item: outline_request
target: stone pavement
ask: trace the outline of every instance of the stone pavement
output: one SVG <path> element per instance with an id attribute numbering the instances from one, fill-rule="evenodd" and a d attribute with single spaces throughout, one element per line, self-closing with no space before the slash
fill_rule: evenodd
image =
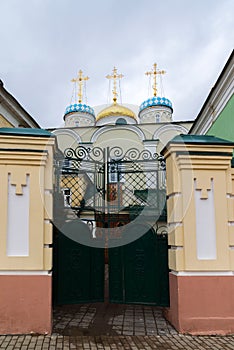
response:
<path id="1" fill-rule="evenodd" d="M 47 350 L 62 349 L 66 350 L 71 349 L 98 350 L 149 350 L 153 349 L 162 350 L 229 350 L 234 350 L 234 336 L 228 336 L 224 337 L 216 336 L 194 336 L 180 335 L 148 336 L 71 336 L 53 335 L 49 336 L 21 335 L 19 336 L 0 336 L 0 349 L 5 349 L 10 350 L 14 349 L 27 350 Z"/>
<path id="2" fill-rule="evenodd" d="M 73 349 L 96 350 L 148 350 L 152 349 L 165 350 L 225 350 L 234 350 L 234 335 L 230 336 L 194 336 L 178 334 L 174 328 L 163 318 L 162 309 L 156 307 L 133 305 L 123 305 L 103 303 L 95 304 L 71 305 L 56 307 L 54 311 L 54 326 L 52 335 L 5 335 L 0 336 L 0 349 L 5 349 L 9 350 L 16 349 L 22 350 Z"/>
<path id="3" fill-rule="evenodd" d="M 54 323 L 53 332 L 62 335 L 69 335 L 74 336 L 79 335 L 90 336 L 107 335 L 155 335 L 178 334 L 175 330 L 164 318 L 162 314 L 162 308 L 149 306 L 137 305 L 111 304 L 109 303 L 95 303 L 93 304 L 57 306 L 54 311 Z"/>

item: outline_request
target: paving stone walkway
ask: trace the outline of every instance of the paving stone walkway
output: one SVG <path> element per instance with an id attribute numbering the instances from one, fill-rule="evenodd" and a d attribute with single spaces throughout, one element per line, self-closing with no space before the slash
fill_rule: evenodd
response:
<path id="1" fill-rule="evenodd" d="M 9 350 L 15 349 L 26 350 L 47 350 L 62 349 L 66 350 L 71 349 L 98 350 L 149 350 L 153 349 L 162 350 L 234 350 L 234 336 L 228 336 L 224 337 L 216 336 L 197 336 L 175 335 L 153 336 L 70 336 L 55 335 L 49 336 L 38 336 L 22 335 L 20 336 L 0 336 L 0 349 Z"/>
<path id="2" fill-rule="evenodd" d="M 54 326 L 52 335 L 5 335 L 0 336 L 0 349 L 7 350 L 17 349 L 20 350 L 49 350 L 62 349 L 66 350 L 71 349 L 98 350 L 149 350 L 153 349 L 164 350 L 234 350 L 234 335 L 230 336 L 194 336 L 177 334 L 177 332 L 163 317 L 162 309 L 153 307 L 132 305 L 134 306 L 103 303 L 96 304 L 71 305 L 56 307 L 54 311 Z"/>
<path id="3" fill-rule="evenodd" d="M 94 304 L 74 305 L 66 305 L 54 308 L 54 332 L 60 335 L 69 335 L 73 336 L 80 335 L 89 336 L 106 335 L 156 335 L 177 334 L 176 330 L 163 318 L 163 309 L 156 307 L 137 305 L 109 304 L 108 303 L 98 303 Z"/>

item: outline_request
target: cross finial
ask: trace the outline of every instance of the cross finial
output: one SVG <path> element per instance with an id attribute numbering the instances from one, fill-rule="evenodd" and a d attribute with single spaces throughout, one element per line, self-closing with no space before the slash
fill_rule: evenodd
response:
<path id="1" fill-rule="evenodd" d="M 115 105 L 117 101 L 117 96 L 118 96 L 117 92 L 117 88 L 116 81 L 118 79 L 120 79 L 124 77 L 124 75 L 120 74 L 117 73 L 117 69 L 118 68 L 114 67 L 112 73 L 112 75 L 107 75 L 106 78 L 109 79 L 113 80 L 113 91 L 112 89 L 113 95 L 113 101 Z"/>
<path id="2" fill-rule="evenodd" d="M 78 75 L 77 77 L 72 79 L 71 81 L 78 84 L 78 94 L 77 92 L 78 98 L 78 103 L 82 103 L 83 95 L 83 82 L 88 80 L 90 78 L 87 76 L 83 76 L 83 74 L 82 70 L 79 70 Z"/>
<path id="3" fill-rule="evenodd" d="M 155 98 L 157 95 L 157 79 L 156 79 L 158 74 L 164 74 L 167 72 L 163 70 L 157 70 L 157 65 L 158 64 L 154 63 L 153 68 L 151 71 L 144 73 L 148 76 L 149 74 L 150 76 L 153 75 L 153 86 L 152 86 Z"/>

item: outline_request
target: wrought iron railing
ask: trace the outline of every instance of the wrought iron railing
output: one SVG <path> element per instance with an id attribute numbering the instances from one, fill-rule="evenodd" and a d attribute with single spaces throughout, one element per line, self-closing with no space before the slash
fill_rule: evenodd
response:
<path id="1" fill-rule="evenodd" d="M 163 157 L 155 153 L 153 154 L 147 150 L 139 150 L 135 148 L 124 150 L 120 147 L 115 147 L 104 149 L 97 147 L 92 148 L 88 147 L 78 146 L 76 149 L 69 148 L 64 151 L 64 157 L 59 159 L 56 167 L 57 189 L 64 197 L 64 209 L 68 208 L 75 211 L 79 214 L 81 210 L 89 210 L 97 213 L 112 214 L 126 212 L 137 215 L 144 210 L 144 215 L 150 216 L 151 214 L 160 216 L 163 211 L 165 212 L 166 193 L 165 170 L 165 161 Z"/>

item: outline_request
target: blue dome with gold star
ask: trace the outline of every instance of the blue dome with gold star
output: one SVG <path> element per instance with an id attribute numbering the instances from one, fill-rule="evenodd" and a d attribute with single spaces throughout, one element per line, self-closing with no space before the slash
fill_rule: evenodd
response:
<path id="1" fill-rule="evenodd" d="M 95 114 L 94 109 L 87 105 L 82 103 L 76 103 L 68 106 L 65 111 L 64 118 L 67 114 L 72 113 L 79 112 L 88 113 L 94 116 L 95 118 Z"/>
<path id="2" fill-rule="evenodd" d="M 169 107 L 172 111 L 173 112 L 172 104 L 170 100 L 164 97 L 162 97 L 154 96 L 144 101 L 140 106 L 140 112 L 145 109 L 149 107 L 158 106 L 160 106 Z"/>

